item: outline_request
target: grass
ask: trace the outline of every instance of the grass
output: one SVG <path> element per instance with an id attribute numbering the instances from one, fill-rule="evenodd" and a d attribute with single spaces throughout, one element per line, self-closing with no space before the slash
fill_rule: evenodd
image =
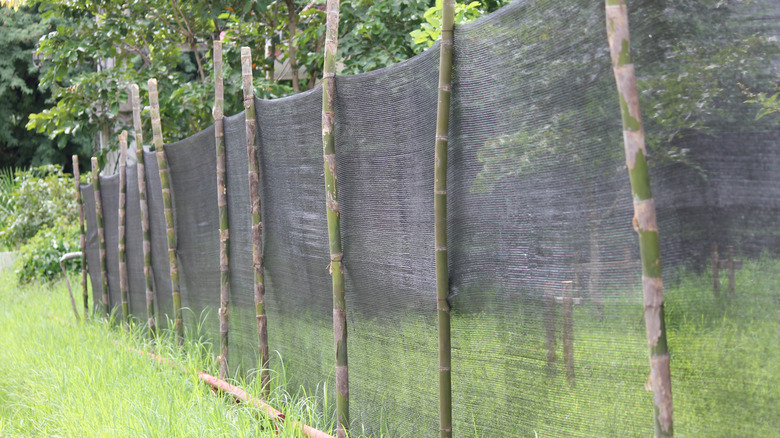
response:
<path id="1" fill-rule="evenodd" d="M 107 437 L 122 436 L 145 437 L 274 437 L 274 426 L 257 410 L 214 393 L 196 378 L 196 369 L 217 375 L 209 344 L 188 338 L 184 354 L 175 348 L 168 336 L 158 342 L 156 352 L 183 365 L 189 372 L 185 374 L 167 365 L 160 364 L 129 350 L 126 346 L 151 350 L 138 329 L 126 332 L 98 319 L 85 324 L 75 324 L 63 282 L 46 285 L 17 286 L 8 271 L 0 276 L 0 300 L 3 304 L 0 314 L 0 437 Z M 333 423 L 323 415 L 317 396 L 291 395 L 284 390 L 286 377 L 283 371 L 274 373 L 275 385 L 270 403 L 285 414 L 287 423 L 279 428 L 279 436 L 290 437 L 299 436 L 288 423 L 293 419 L 327 431 Z M 252 381 L 233 381 L 257 396 L 260 392 Z"/>
<path id="2" fill-rule="evenodd" d="M 194 378 L 195 369 L 216 373 L 209 342 L 198 338 L 196 326 L 183 355 L 165 341 L 157 347 L 163 356 L 173 357 L 193 372 L 185 375 L 132 353 L 112 341 L 149 349 L 138 333 L 126 333 L 101 322 L 69 326 L 46 316 L 51 313 L 66 321 L 74 319 L 62 284 L 16 287 L 7 273 L 0 281 L 0 405 L 0 436 L 271 436 L 271 425 L 253 410 L 216 396 Z M 606 289 L 603 319 L 589 304 L 575 306 L 574 337 L 576 385 L 570 387 L 564 371 L 561 338 L 558 342 L 558 366 L 555 375 L 547 372 L 543 315 L 538 302 L 499 297 L 481 313 L 453 313 L 453 388 L 455 428 L 459 436 L 490 437 L 652 437 L 652 394 L 645 390 L 649 369 L 639 285 L 620 284 Z M 678 437 L 774 436 L 780 428 L 780 338 L 778 331 L 778 295 L 780 291 L 780 261 L 766 256 L 746 262 L 737 273 L 737 296 L 713 298 L 711 274 L 682 270 L 669 276 L 665 289 L 675 411 L 675 432 Z M 434 435 L 437 427 L 436 342 L 434 312 L 390 319 L 364 318 L 356 314 L 350 320 L 350 384 L 352 432 L 366 436 L 418 437 Z M 302 314 L 272 320 L 271 345 L 282 353 L 273 358 L 275 385 L 271 403 L 289 416 L 323 430 L 332 431 L 332 337 L 330 321 Z M 247 343 L 230 355 L 250 368 L 255 348 L 237 332 L 235 340 Z M 254 394 L 261 393 L 251 378 L 237 383 Z M 302 382 L 309 391 L 284 392 Z M 236 323 L 243 319 L 237 308 Z M 286 429 L 281 436 L 295 436 Z"/>

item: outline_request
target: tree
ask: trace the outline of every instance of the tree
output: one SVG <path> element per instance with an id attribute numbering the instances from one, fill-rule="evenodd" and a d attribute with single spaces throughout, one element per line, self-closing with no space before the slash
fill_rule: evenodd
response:
<path id="1" fill-rule="evenodd" d="M 68 157 L 73 154 L 85 154 L 90 146 L 89 139 L 82 136 L 63 135 L 55 139 L 27 132 L 25 126 L 28 120 L 28 115 L 42 110 L 50 96 L 48 89 L 38 87 L 39 71 L 33 61 L 33 51 L 36 43 L 40 36 L 52 30 L 54 25 L 52 21 L 43 18 L 36 7 L 22 7 L 17 9 L 7 8 L 0 8 L 0 20 L 3 24 L 4 31 L 0 35 L 0 44 L 4 49 L 3 55 L 0 59 L 0 163 L 4 166 L 17 167 L 38 166 L 51 163 L 62 164 L 69 163 Z"/>

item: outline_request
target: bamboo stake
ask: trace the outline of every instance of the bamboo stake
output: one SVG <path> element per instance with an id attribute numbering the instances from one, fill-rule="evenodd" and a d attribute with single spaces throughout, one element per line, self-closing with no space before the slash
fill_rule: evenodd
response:
<path id="1" fill-rule="evenodd" d="M 548 286 L 544 292 L 545 314 L 544 323 L 545 321 L 545 341 L 547 352 L 547 369 L 549 377 L 555 377 L 557 373 L 557 357 L 556 352 L 557 348 L 556 331 L 556 304 L 554 290 Z"/>
<path id="2" fill-rule="evenodd" d="M 134 131 L 136 139 L 137 179 L 138 183 L 141 220 L 143 239 L 143 252 L 146 302 L 148 319 L 148 325 L 150 337 L 154 338 L 156 330 L 155 317 L 155 291 L 153 283 L 153 279 L 151 259 L 151 243 L 149 222 L 148 205 L 146 196 L 145 165 L 139 93 L 139 87 L 134 83 L 130 88 L 132 104 Z"/>
<path id="3" fill-rule="evenodd" d="M 573 387 L 575 383 L 574 354 L 573 323 L 573 308 L 572 281 L 563 281 L 561 285 L 562 295 L 562 308 L 563 330 L 563 349 L 564 361 L 566 369 L 566 375 L 568 383 Z"/>
<path id="4" fill-rule="evenodd" d="M 119 179 L 119 189 L 118 238 L 120 287 L 122 308 L 122 316 L 125 327 L 129 327 L 129 312 L 128 289 L 127 267 L 126 258 L 126 168 L 127 150 L 127 131 L 122 131 L 119 136 L 120 148 Z"/>
<path id="5" fill-rule="evenodd" d="M 338 201 L 334 129 L 335 74 L 338 44 L 339 0 L 328 0 L 326 8 L 327 13 L 325 46 L 322 88 L 323 92 L 322 131 L 325 185 L 326 185 L 326 203 L 330 256 L 330 271 L 332 278 L 333 300 L 333 316 L 336 362 L 337 407 L 337 438 L 346 438 L 349 425 L 349 394 L 346 310 L 344 276 L 342 265 L 342 253 L 339 206 Z"/>
<path id="6" fill-rule="evenodd" d="M 102 290 L 102 303 L 107 318 L 110 314 L 109 297 L 106 261 L 105 232 L 103 224 L 102 201 L 100 193 L 100 185 L 99 176 L 100 170 L 96 156 L 92 157 L 91 161 L 93 177 L 93 183 L 95 200 L 96 220 L 96 224 L 98 231 L 99 252 Z"/>
<path id="7" fill-rule="evenodd" d="M 434 193 L 436 280 L 438 324 L 439 369 L 439 398 L 440 438 L 452 437 L 451 373 L 450 307 L 447 300 L 449 293 L 449 279 L 447 249 L 447 157 L 451 89 L 451 77 L 454 17 L 454 0 L 443 0 L 440 59 L 435 152 L 435 170 Z"/>
<path id="8" fill-rule="evenodd" d="M 265 310 L 264 259 L 263 239 L 262 232 L 263 226 L 261 212 L 258 147 L 256 141 L 256 127 L 251 50 L 247 47 L 241 47 L 242 81 L 244 97 L 246 141 L 249 165 L 249 179 L 252 222 L 253 258 L 254 278 L 254 298 L 255 298 L 259 356 L 261 361 L 261 379 L 264 395 L 268 396 L 270 392 L 269 379 L 269 351 L 267 335 L 267 319 Z"/>
<path id="9" fill-rule="evenodd" d="M 719 298 L 719 268 L 720 262 L 719 258 L 718 245 L 716 244 L 712 244 L 712 265 L 713 287 L 713 292 L 715 299 Z"/>
<path id="10" fill-rule="evenodd" d="M 673 404 L 671 388 L 670 368 L 664 317 L 664 303 L 656 213 L 650 185 L 646 155 L 646 150 L 634 66 L 630 58 L 630 43 L 627 8 L 624 0 L 606 0 L 606 23 L 613 68 L 620 100 L 626 158 L 634 203 L 633 225 L 638 234 L 641 255 L 646 329 L 650 355 L 651 385 L 654 396 L 654 425 L 656 437 L 673 437 Z"/>
<path id="11" fill-rule="evenodd" d="M 81 260 L 82 264 L 82 283 L 84 315 L 85 320 L 89 318 L 87 276 L 88 270 L 86 252 L 85 214 L 83 201 L 80 186 L 80 174 L 77 154 L 72 156 L 74 178 L 76 189 L 76 199 L 78 208 L 79 220 L 80 249 L 83 256 Z"/>
<path id="12" fill-rule="evenodd" d="M 153 140 L 157 158 L 162 191 L 167 237 L 174 317 L 174 327 L 179 345 L 183 345 L 184 335 L 179 281 L 178 264 L 176 248 L 177 244 L 174 226 L 172 199 L 169 177 L 169 170 L 163 142 L 158 98 L 157 81 L 152 78 L 148 82 L 153 134 Z"/>
<path id="13" fill-rule="evenodd" d="M 219 311 L 220 353 L 218 357 L 220 377 L 224 379 L 228 376 L 228 353 L 230 281 L 228 256 L 229 252 L 229 229 L 226 186 L 226 174 L 223 110 L 224 106 L 223 63 L 222 54 L 222 41 L 215 40 L 213 44 L 213 59 L 215 75 L 215 103 L 213 109 L 213 116 L 215 120 L 216 162 L 217 192 L 220 242 L 219 251 L 220 275 L 220 306 Z"/>

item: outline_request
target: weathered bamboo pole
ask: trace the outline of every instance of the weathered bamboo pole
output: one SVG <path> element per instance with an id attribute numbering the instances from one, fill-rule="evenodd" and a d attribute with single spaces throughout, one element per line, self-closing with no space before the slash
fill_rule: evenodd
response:
<path id="1" fill-rule="evenodd" d="M 258 147 L 256 141 L 256 126 L 251 51 L 248 47 L 241 47 L 242 83 L 244 98 L 246 143 L 247 148 L 249 167 L 248 173 L 252 222 L 253 261 L 254 277 L 254 292 L 258 338 L 258 345 L 261 373 L 261 379 L 264 395 L 268 396 L 270 392 L 269 379 L 269 351 L 267 335 L 267 320 L 265 308 L 264 261 L 263 238 L 262 234 L 263 226 L 261 212 Z"/>
<path id="2" fill-rule="evenodd" d="M 172 198 L 170 184 L 168 163 L 165 152 L 161 127 L 160 112 L 156 79 L 152 78 L 148 82 L 148 89 L 151 108 L 151 114 L 153 134 L 153 141 L 157 158 L 162 191 L 167 238 L 174 317 L 174 327 L 179 345 L 183 345 L 184 335 L 178 267 L 176 235 L 174 225 Z"/>
<path id="3" fill-rule="evenodd" d="M 143 239 L 143 250 L 146 304 L 147 308 L 149 335 L 154 339 L 156 331 L 155 314 L 155 291 L 153 281 L 151 258 L 151 243 L 145 174 L 145 160 L 143 146 L 143 140 L 139 91 L 139 87 L 134 83 L 130 88 L 132 102 L 133 120 L 136 143 L 135 151 L 137 162 L 137 180 L 139 191 L 139 198 Z"/>
<path id="4" fill-rule="evenodd" d="M 718 244 L 712 244 L 712 265 L 713 287 L 713 292 L 715 299 L 719 298 L 719 291 L 720 287 L 719 276 L 719 270 L 720 264 L 718 248 Z"/>
<path id="5" fill-rule="evenodd" d="M 213 116 L 215 120 L 216 164 L 217 192 L 220 243 L 219 248 L 220 278 L 220 306 L 219 310 L 220 352 L 218 357 L 220 377 L 224 379 L 228 376 L 228 357 L 230 278 L 228 255 L 229 251 L 229 229 L 227 200 L 224 125 L 223 115 L 224 103 L 223 64 L 222 51 L 222 41 L 215 40 L 213 44 L 213 58 L 215 77 L 215 103 L 213 109 Z"/>
<path id="6" fill-rule="evenodd" d="M 451 371 L 450 306 L 447 300 L 449 293 L 449 279 L 447 249 L 447 174 L 449 115 L 450 109 L 454 14 L 454 0 L 443 0 L 438 95 L 435 152 L 434 205 L 435 223 L 435 248 L 439 362 L 439 398 L 440 438 L 452 437 Z"/>
<path id="7" fill-rule="evenodd" d="M 129 309 L 126 252 L 126 183 L 127 137 L 127 131 L 122 131 L 119 136 L 120 150 L 119 175 L 119 186 L 118 240 L 120 289 L 121 296 L 122 316 L 125 327 L 129 326 Z"/>
<path id="8" fill-rule="evenodd" d="M 644 301 L 646 330 L 649 347 L 651 372 L 650 379 L 654 397 L 654 419 L 655 437 L 673 437 L 673 404 L 671 387 L 669 355 L 667 345 L 664 315 L 664 303 L 656 213 L 650 183 L 646 155 L 646 150 L 634 67 L 630 55 L 630 43 L 627 8 L 624 0 L 606 0 L 606 26 L 612 61 L 621 106 L 625 152 L 634 203 L 634 227 L 638 234 L 642 265 Z"/>
<path id="9" fill-rule="evenodd" d="M 556 305 L 554 289 L 548 285 L 544 292 L 544 296 L 545 316 L 544 320 L 545 328 L 545 341 L 547 352 L 547 369 L 549 377 L 555 377 L 557 373 L 557 350 L 556 327 Z"/>
<path id="10" fill-rule="evenodd" d="M 563 281 L 561 284 L 562 298 L 563 354 L 567 380 L 572 388 L 575 384 L 574 351 L 573 320 L 573 306 L 572 281 Z"/>
<path id="11" fill-rule="evenodd" d="M 86 244 L 85 221 L 84 205 L 80 188 L 80 174 L 77 154 L 72 156 L 73 169 L 76 192 L 76 199 L 78 208 L 79 220 L 80 248 L 81 253 L 84 255 L 81 260 L 82 266 L 82 276 L 83 306 L 84 316 L 85 320 L 89 318 L 87 277 L 88 271 L 86 252 Z"/>
<path id="12" fill-rule="evenodd" d="M 105 233 L 103 222 L 102 201 L 100 190 L 100 183 L 99 178 L 100 170 L 96 156 L 92 157 L 91 161 L 95 202 L 96 220 L 96 224 L 98 232 L 98 238 L 100 265 L 102 292 L 102 303 L 107 318 L 110 314 L 109 293 L 108 286 L 106 260 Z"/>
<path id="13" fill-rule="evenodd" d="M 342 252 L 337 183 L 334 128 L 335 75 L 338 45 L 339 0 L 328 0 L 326 7 L 327 16 L 322 91 L 322 133 L 325 183 L 326 187 L 326 203 L 330 256 L 330 271 L 332 278 L 333 302 L 333 320 L 336 361 L 337 411 L 337 438 L 345 438 L 349 427 L 349 383 L 347 341 L 347 328 L 344 274 L 342 266 Z"/>

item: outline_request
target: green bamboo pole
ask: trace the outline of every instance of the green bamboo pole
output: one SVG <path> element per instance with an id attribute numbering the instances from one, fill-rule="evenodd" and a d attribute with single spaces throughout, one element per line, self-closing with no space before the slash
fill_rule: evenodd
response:
<path id="1" fill-rule="evenodd" d="M 105 233 L 103 222 L 102 201 L 100 191 L 100 183 L 99 178 L 100 170 L 96 156 L 92 157 L 91 161 L 95 202 L 96 218 L 96 224 L 98 231 L 98 237 L 102 294 L 102 303 L 107 318 L 110 314 L 109 293 L 108 286 L 106 260 Z"/>
<path id="2" fill-rule="evenodd" d="M 162 191 L 167 237 L 174 317 L 174 327 L 179 345 L 183 345 L 184 336 L 179 279 L 177 254 L 176 249 L 177 245 L 174 224 L 172 199 L 169 176 L 169 170 L 163 142 L 158 98 L 157 81 L 152 78 L 148 82 L 153 134 L 153 141 L 157 158 Z"/>
<path id="3" fill-rule="evenodd" d="M 213 59 L 215 75 L 215 103 L 213 109 L 213 114 L 215 121 L 216 162 L 217 194 L 219 221 L 220 244 L 219 251 L 220 275 L 220 306 L 219 310 L 220 348 L 220 353 L 218 357 L 220 378 L 225 379 L 228 375 L 228 357 L 230 278 L 228 257 L 229 251 L 229 229 L 227 199 L 225 150 L 223 113 L 224 99 L 222 41 L 215 40 L 213 44 Z"/>
<path id="4" fill-rule="evenodd" d="M 269 352 L 267 334 L 267 319 L 265 311 L 264 259 L 262 229 L 261 202 L 260 194 L 258 149 L 256 141 L 256 127 L 251 50 L 247 47 L 241 47 L 242 83 L 244 98 L 246 139 L 249 167 L 249 179 L 252 222 L 253 258 L 254 278 L 254 292 L 258 337 L 258 347 L 261 364 L 261 379 L 264 395 L 268 396 L 270 392 L 269 379 Z"/>
<path id="5" fill-rule="evenodd" d="M 349 382 L 347 344 L 347 326 L 344 275 L 342 267 L 342 252 L 336 169 L 334 129 L 335 114 L 334 110 L 335 88 L 335 78 L 338 42 L 339 9 L 340 5 L 339 0 L 328 0 L 326 8 L 327 17 L 322 92 L 322 133 L 327 215 L 333 296 L 333 317 L 336 365 L 337 407 L 337 438 L 345 438 L 349 427 Z"/>
<path id="6" fill-rule="evenodd" d="M 624 145 L 634 204 L 634 227 L 638 234 L 641 256 L 646 330 L 649 347 L 651 373 L 650 377 L 654 401 L 654 425 L 656 437 L 673 437 L 673 408 L 669 361 L 664 316 L 664 303 L 656 213 L 650 185 L 645 145 L 634 66 L 630 57 L 630 43 L 627 8 L 624 0 L 606 0 L 606 23 L 613 68 L 619 96 L 623 123 Z"/>
<path id="7" fill-rule="evenodd" d="M 145 160 L 143 146 L 143 140 L 140 105 L 139 88 L 135 83 L 130 88 L 132 104 L 134 131 L 136 140 L 137 177 L 139 192 L 139 198 L 141 217 L 141 221 L 143 240 L 143 250 L 146 304 L 147 308 L 148 321 L 148 325 L 150 337 L 154 338 L 156 333 L 155 312 L 155 291 L 153 281 L 153 277 L 151 259 L 151 244 L 146 186 L 145 173 Z"/>
<path id="8" fill-rule="evenodd" d="M 443 0 L 440 58 L 435 153 L 435 170 L 434 193 L 436 282 L 437 296 L 439 365 L 439 394 L 440 438 L 452 437 L 451 373 L 450 307 L 447 300 L 449 293 L 449 280 L 447 248 L 447 157 L 450 103 L 454 16 L 454 0 Z"/>
<path id="9" fill-rule="evenodd" d="M 89 316 L 87 277 L 88 271 L 86 251 L 86 236 L 84 223 L 85 219 L 84 205 L 80 188 L 80 175 L 78 159 L 78 155 L 73 155 L 72 158 L 74 178 L 79 219 L 80 249 L 82 256 L 81 260 L 82 264 L 82 283 L 84 314 L 85 321 Z"/>
<path id="10" fill-rule="evenodd" d="M 127 279 L 126 246 L 126 171 L 127 149 L 127 131 L 122 131 L 119 136 L 120 148 L 119 179 L 119 190 L 118 237 L 120 290 L 121 294 L 122 316 L 125 327 L 129 327 L 128 277 Z"/>

